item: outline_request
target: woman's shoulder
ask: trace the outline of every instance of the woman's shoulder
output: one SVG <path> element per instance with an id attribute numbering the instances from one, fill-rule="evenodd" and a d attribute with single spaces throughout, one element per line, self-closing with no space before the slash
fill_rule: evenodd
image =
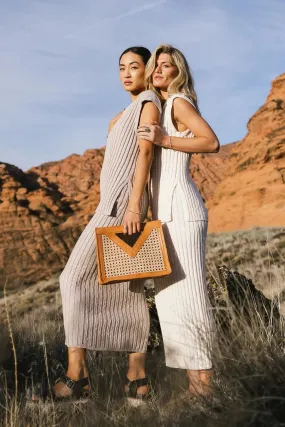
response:
<path id="1" fill-rule="evenodd" d="M 192 99 L 183 93 L 182 92 L 178 92 L 178 93 L 171 94 L 167 101 L 169 101 L 169 104 L 172 104 L 175 100 L 176 105 L 179 104 L 183 104 L 185 101 L 189 103 L 196 109 L 195 105 Z"/>
<path id="2" fill-rule="evenodd" d="M 146 90 L 141 93 L 140 94 L 138 98 L 139 100 L 140 105 L 141 105 L 145 102 L 149 101 L 153 103 L 158 109 L 161 114 L 162 110 L 161 102 L 158 96 L 154 91 L 150 90 Z"/>
<path id="3" fill-rule="evenodd" d="M 154 91 L 150 90 L 146 90 L 142 92 L 141 92 L 139 96 L 138 95 L 138 100 L 143 101 L 151 101 L 161 104 L 161 102 L 158 96 Z"/>

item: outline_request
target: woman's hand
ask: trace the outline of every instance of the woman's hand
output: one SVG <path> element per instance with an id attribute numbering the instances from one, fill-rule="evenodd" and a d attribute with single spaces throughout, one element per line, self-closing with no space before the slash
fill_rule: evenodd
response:
<path id="1" fill-rule="evenodd" d="M 123 220 L 124 234 L 128 234 L 130 235 L 134 233 L 139 232 L 141 231 L 140 214 L 141 213 L 138 213 L 132 212 L 128 210 L 126 212 Z"/>
<path id="2" fill-rule="evenodd" d="M 152 121 L 150 125 L 148 124 L 142 125 L 138 127 L 137 133 L 137 137 L 141 139 L 150 141 L 151 142 L 156 145 L 162 146 L 164 141 L 164 136 L 162 132 L 161 128 L 157 122 L 156 121 Z"/>

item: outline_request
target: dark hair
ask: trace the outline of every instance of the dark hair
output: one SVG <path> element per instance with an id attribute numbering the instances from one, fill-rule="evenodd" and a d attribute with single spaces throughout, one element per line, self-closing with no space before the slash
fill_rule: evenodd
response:
<path id="1" fill-rule="evenodd" d="M 121 55 L 120 54 L 119 63 L 123 55 L 129 52 L 131 52 L 141 56 L 142 59 L 145 65 L 146 65 L 151 56 L 151 52 L 146 48 L 141 46 L 136 46 L 126 49 Z"/>

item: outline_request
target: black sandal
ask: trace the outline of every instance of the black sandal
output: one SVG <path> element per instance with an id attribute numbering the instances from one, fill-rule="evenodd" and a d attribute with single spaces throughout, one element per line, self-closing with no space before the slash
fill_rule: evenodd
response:
<path id="1" fill-rule="evenodd" d="M 139 404 L 151 399 L 154 395 L 154 391 L 151 385 L 151 383 L 148 377 L 131 381 L 126 376 L 126 381 L 125 386 L 128 387 L 128 391 L 125 391 L 126 399 L 127 397 L 128 402 L 134 405 L 134 406 L 138 406 Z M 143 386 L 148 386 L 148 392 L 145 394 L 137 393 L 137 389 Z"/>
<path id="2" fill-rule="evenodd" d="M 83 403 L 87 402 L 91 394 L 89 390 L 84 389 L 85 386 L 90 385 L 88 377 L 75 381 L 64 374 L 55 381 L 55 385 L 61 382 L 66 386 L 69 391 L 68 395 L 61 394 L 55 392 L 54 387 L 50 390 L 46 387 L 41 387 L 38 383 L 32 392 L 28 393 L 27 397 L 27 401 L 29 405 L 33 405 L 43 403 L 47 404 L 52 401 L 57 402 L 74 402 Z"/>
<path id="3" fill-rule="evenodd" d="M 90 396 L 90 390 L 87 390 L 83 388 L 88 385 L 90 388 L 89 378 L 87 377 L 84 378 L 76 381 L 71 379 L 71 378 L 66 375 L 64 375 L 60 377 L 55 381 L 55 385 L 61 382 L 62 383 L 69 389 L 70 393 L 69 395 L 62 395 L 56 394 L 54 390 L 53 391 L 53 398 L 57 401 L 74 401 L 76 400 L 83 401 L 87 400 Z"/>

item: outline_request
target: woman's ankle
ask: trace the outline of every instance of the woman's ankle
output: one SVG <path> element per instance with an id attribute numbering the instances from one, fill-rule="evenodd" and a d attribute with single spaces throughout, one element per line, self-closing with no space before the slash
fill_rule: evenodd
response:
<path id="1" fill-rule="evenodd" d="M 87 366 L 86 359 L 86 354 L 85 349 L 79 348 L 69 348 L 68 351 L 68 365 L 67 376 L 68 376 L 75 381 L 84 378 L 88 376 Z"/>
<path id="2" fill-rule="evenodd" d="M 127 378 L 130 382 L 146 378 L 146 372 L 144 371 L 135 372 L 131 371 L 129 372 L 128 370 L 127 377 Z M 136 388 L 136 394 L 138 395 L 147 396 L 150 390 L 150 384 L 148 383 L 144 385 L 142 385 Z M 128 393 L 131 389 L 132 386 L 125 384 L 125 392 Z"/>
<path id="3" fill-rule="evenodd" d="M 146 376 L 146 371 L 144 370 L 140 370 L 128 369 L 127 376 L 127 378 L 131 381 L 132 381 L 145 378 Z"/>
<path id="4" fill-rule="evenodd" d="M 81 363 L 77 363 L 69 364 L 67 372 L 67 374 L 65 374 L 73 380 L 76 381 L 83 378 L 87 377 L 88 375 L 87 367 L 85 363 L 83 362 Z"/>

